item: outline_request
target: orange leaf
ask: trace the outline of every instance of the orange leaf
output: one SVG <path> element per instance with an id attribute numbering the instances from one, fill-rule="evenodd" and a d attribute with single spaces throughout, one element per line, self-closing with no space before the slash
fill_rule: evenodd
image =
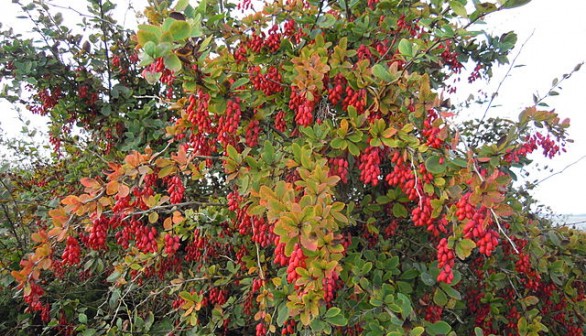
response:
<path id="1" fill-rule="evenodd" d="M 180 212 L 179 211 L 175 211 L 174 213 L 173 211 L 173 224 L 177 225 L 177 224 L 181 223 L 184 219 L 184 218 Z"/>
<path id="2" fill-rule="evenodd" d="M 50 217 L 52 218 L 53 224 L 53 225 L 57 227 L 61 227 L 68 221 L 68 217 L 64 209 L 65 208 L 59 208 L 53 209 L 48 212 Z"/>
<path id="3" fill-rule="evenodd" d="M 164 220 L 163 226 L 166 231 L 168 231 L 172 229 L 173 223 L 171 217 L 169 217 Z"/>
<path id="4" fill-rule="evenodd" d="M 130 191 L 129 187 L 123 184 L 119 184 L 118 189 L 118 196 L 123 197 L 121 198 L 128 196 L 128 195 Z"/>
<path id="5" fill-rule="evenodd" d="M 106 191 L 108 195 L 113 195 L 117 193 L 119 189 L 119 185 L 118 181 L 114 180 L 111 180 L 107 185 Z"/>
<path id="6" fill-rule="evenodd" d="M 52 238 L 56 236 L 60 235 L 63 230 L 61 227 L 55 227 L 48 231 L 48 236 Z"/>
<path id="7" fill-rule="evenodd" d="M 94 194 L 101 189 L 101 185 L 97 180 L 90 178 L 85 177 L 80 179 L 80 183 L 84 186 L 87 193 Z"/>
<path id="8" fill-rule="evenodd" d="M 45 230 L 41 230 L 37 232 L 36 232 L 31 235 L 31 238 L 34 242 L 39 243 L 43 243 L 47 241 L 48 237 L 47 233 Z"/>
<path id="9" fill-rule="evenodd" d="M 184 148 L 182 147 L 181 146 L 176 154 L 172 154 L 171 156 L 174 161 L 181 165 L 185 165 L 188 163 L 187 154 Z"/>
<path id="10" fill-rule="evenodd" d="M 125 157 L 125 161 L 130 167 L 134 168 L 138 167 L 141 163 L 141 155 L 136 151 L 134 151 L 130 154 L 129 154 Z"/>

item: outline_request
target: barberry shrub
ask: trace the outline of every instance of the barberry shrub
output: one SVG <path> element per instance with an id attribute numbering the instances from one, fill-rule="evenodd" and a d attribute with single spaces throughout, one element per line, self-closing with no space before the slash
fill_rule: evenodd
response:
<path id="1" fill-rule="evenodd" d="M 153 2 L 145 11 L 146 21 L 129 39 L 113 43 L 110 22 L 103 17 L 111 2 L 89 1 L 98 9 L 96 21 L 106 48 L 86 56 L 90 63 L 74 72 L 43 49 L 48 63 L 60 65 L 50 74 L 24 67 L 15 58 L 2 69 L 18 80 L 34 82 L 31 112 L 50 116 L 53 123 L 81 122 L 90 138 L 109 139 L 105 130 L 120 129 L 121 140 L 86 153 L 99 156 L 105 164 L 88 168 L 73 191 L 56 189 L 58 201 L 28 215 L 37 221 L 30 251 L 11 272 L 28 312 L 47 332 L 66 334 L 184 334 L 489 335 L 524 335 L 557 334 L 582 335 L 586 303 L 584 234 L 567 228 L 555 228 L 535 214 L 513 186 L 516 170 L 529 164 L 531 152 L 540 151 L 550 159 L 562 152 L 569 122 L 538 106 L 528 106 L 496 139 L 473 124 L 457 125 L 444 97 L 456 91 L 467 66 L 474 67 L 469 81 L 489 79 L 493 65 L 506 62 L 517 37 L 512 33 L 492 37 L 475 25 L 489 14 L 527 1 L 338 1 L 282 0 L 264 4 L 203 0 L 195 6 L 186 0 Z M 49 86 L 38 78 L 52 82 L 77 78 L 70 86 Z M 66 147 L 55 160 L 76 160 Z M 91 52 L 81 46 L 79 56 Z M 106 67 L 108 79 L 98 75 Z"/>

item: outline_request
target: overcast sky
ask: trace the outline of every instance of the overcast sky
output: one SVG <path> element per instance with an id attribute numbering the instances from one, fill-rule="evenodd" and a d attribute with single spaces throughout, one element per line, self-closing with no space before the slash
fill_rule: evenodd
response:
<path id="1" fill-rule="evenodd" d="M 550 87 L 553 79 L 571 71 L 575 65 L 586 60 L 586 25 L 583 20 L 586 12 L 586 0 L 534 0 L 526 6 L 493 14 L 487 21 L 487 28 L 496 33 L 502 33 L 514 30 L 519 36 L 518 47 L 529 38 L 516 63 L 526 66 L 514 69 L 510 75 L 504 82 L 494 104 L 499 105 L 489 111 L 488 117 L 504 116 L 514 117 L 525 107 L 531 105 L 533 93 L 544 94 Z M 575 142 L 567 146 L 568 153 L 550 160 L 541 159 L 539 155 L 533 155 L 536 160 L 558 171 L 586 155 L 586 108 L 583 100 L 586 95 L 586 66 L 564 84 L 559 96 L 547 99 L 546 102 L 559 113 L 562 118 L 570 118 L 572 122 L 570 136 Z M 560 214 L 586 214 L 586 204 L 584 195 L 586 191 L 586 160 L 582 160 L 559 174 L 548 179 L 540 184 L 535 194 L 539 200 Z M 11 136 L 16 136 L 21 128 L 13 108 L 7 103 L 0 101 L 0 127 Z M 135 8 L 140 8 L 147 0 L 115 0 L 119 7 L 117 18 L 120 22 L 126 21 L 127 26 L 132 27 L 136 25 L 133 10 L 127 11 L 129 3 L 133 3 Z M 15 19 L 18 14 L 18 7 L 7 0 L 2 0 L 4 4 L 0 17 L 3 26 L 16 26 L 23 29 L 22 22 Z M 496 71 L 493 81 L 481 88 L 489 94 L 494 91 L 506 72 L 506 66 Z M 45 2 L 60 4 L 66 7 L 85 3 L 85 1 L 75 1 L 54 0 Z M 479 117 L 482 113 L 479 108 L 461 112 L 466 116 Z M 75 19 L 76 13 L 64 10 L 66 21 Z M 32 123 L 44 129 L 44 120 L 35 119 Z M 542 179 L 550 174 L 544 173 L 533 177 Z"/>

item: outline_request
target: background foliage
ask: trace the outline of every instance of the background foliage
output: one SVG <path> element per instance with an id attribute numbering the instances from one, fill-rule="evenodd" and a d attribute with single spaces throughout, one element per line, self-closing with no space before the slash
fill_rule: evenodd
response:
<path id="1" fill-rule="evenodd" d="M 251 2 L 199 1 L 153 1 L 145 11 L 145 21 L 135 33 L 116 25 L 110 14 L 115 5 L 110 1 L 88 0 L 89 16 L 82 19 L 83 36 L 65 25 L 62 16 L 43 3 L 21 3 L 39 38 L 28 38 L 6 29 L 0 45 L 0 71 L 8 83 L 2 97 L 50 119 L 51 159 L 44 158 L 33 144 L 6 141 L 9 148 L 30 152 L 30 163 L 11 162 L 2 167 L 2 308 L 8 317 L 0 328 L 10 334 L 247 334 L 434 335 L 455 334 L 582 335 L 585 321 L 585 234 L 568 228 L 556 228 L 533 212 L 530 193 L 513 187 L 517 172 L 532 162 L 527 156 L 539 152 L 551 159 L 563 151 L 569 122 L 536 102 L 521 112 L 517 120 L 491 119 L 456 123 L 449 98 L 466 81 L 489 80 L 494 65 L 507 63 L 517 35 L 490 36 L 477 25 L 488 14 L 521 5 L 528 1 L 317 1 L 283 0 L 265 4 L 263 11 L 250 11 Z"/>

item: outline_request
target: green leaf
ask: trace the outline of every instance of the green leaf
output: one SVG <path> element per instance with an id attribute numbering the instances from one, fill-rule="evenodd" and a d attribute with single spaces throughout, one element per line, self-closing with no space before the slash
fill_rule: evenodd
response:
<path id="1" fill-rule="evenodd" d="M 409 336 L 418 336 L 423 334 L 425 330 L 423 327 L 419 326 L 414 328 L 409 332 Z"/>
<path id="2" fill-rule="evenodd" d="M 182 69 L 182 65 L 180 59 L 174 54 L 170 54 L 166 56 L 165 56 L 163 60 L 166 68 L 175 72 L 177 72 Z"/>
<path id="3" fill-rule="evenodd" d="M 330 318 L 326 318 L 325 320 L 329 323 L 336 326 L 343 326 L 347 325 L 348 321 L 342 314 L 339 314 L 335 316 Z"/>
<path id="4" fill-rule="evenodd" d="M 324 316 L 325 318 L 329 318 L 334 317 L 340 314 L 341 310 L 340 308 L 336 307 L 331 307 L 326 313 Z"/>
<path id="5" fill-rule="evenodd" d="M 452 10 L 458 15 L 462 17 L 468 17 L 465 6 L 463 4 L 456 0 L 453 0 L 449 2 L 449 4 Z"/>
<path id="6" fill-rule="evenodd" d="M 331 14 L 326 14 L 319 19 L 318 26 L 321 28 L 329 28 L 333 26 L 336 22 L 336 18 Z"/>
<path id="7" fill-rule="evenodd" d="M 231 90 L 234 90 L 239 87 L 248 83 L 249 82 L 249 78 L 242 77 L 244 78 L 240 78 L 234 82 L 231 86 Z"/>
<path id="8" fill-rule="evenodd" d="M 448 301 L 447 297 L 443 290 L 439 289 L 441 288 L 436 288 L 433 298 L 433 302 L 439 306 L 445 306 L 448 302 Z"/>
<path id="9" fill-rule="evenodd" d="M 137 39 L 139 44 L 143 46 L 150 41 L 158 44 L 160 40 L 162 33 L 160 27 L 152 25 L 138 25 Z"/>
<path id="10" fill-rule="evenodd" d="M 457 255 L 459 259 L 464 260 L 468 257 L 469 257 L 476 245 L 472 240 L 468 239 L 464 239 L 457 242 L 455 250 Z"/>
<path id="11" fill-rule="evenodd" d="M 261 155 L 262 159 L 269 165 L 270 165 L 274 162 L 275 150 L 271 142 L 267 140 L 266 140 L 264 144 L 263 152 Z"/>
<path id="12" fill-rule="evenodd" d="M 178 0 L 178 1 L 174 8 L 175 11 L 184 11 L 189 4 L 189 0 Z"/>
<path id="13" fill-rule="evenodd" d="M 436 282 L 435 278 L 430 274 L 428 272 L 424 272 L 422 273 L 421 273 L 420 277 L 422 281 L 425 285 L 430 286 L 434 285 Z"/>
<path id="14" fill-rule="evenodd" d="M 508 0 L 507 2 L 503 4 L 502 8 L 504 8 L 508 9 L 522 6 L 527 4 L 532 1 L 530 0 Z"/>
<path id="15" fill-rule="evenodd" d="M 450 332 L 451 328 L 451 327 L 447 322 L 443 321 L 438 321 L 438 322 L 431 324 L 426 327 L 426 331 L 431 335 L 446 334 Z"/>
<path id="16" fill-rule="evenodd" d="M 277 312 L 277 325 L 279 326 L 283 326 L 284 322 L 289 318 L 290 312 L 289 314 L 289 309 L 285 303 L 281 304 Z"/>
<path id="17" fill-rule="evenodd" d="M 452 286 L 442 282 L 440 285 L 441 289 L 451 298 L 455 299 L 456 300 L 461 300 L 462 298 L 460 292 L 453 288 Z"/>
<path id="18" fill-rule="evenodd" d="M 393 216 L 399 218 L 404 218 L 408 217 L 408 211 L 403 204 L 399 203 L 395 203 L 392 208 Z"/>
<path id="19" fill-rule="evenodd" d="M 441 174 L 445 172 L 446 168 L 445 164 L 440 164 L 439 159 L 440 161 L 440 157 L 436 156 L 431 156 L 427 158 L 425 162 L 425 166 L 428 171 L 433 174 Z"/>
<path id="20" fill-rule="evenodd" d="M 405 39 L 403 39 L 399 42 L 398 49 L 399 51 L 402 55 L 410 58 L 413 57 L 413 48 L 412 44 L 409 40 Z"/>
<path id="21" fill-rule="evenodd" d="M 372 71 L 373 75 L 382 80 L 388 83 L 391 83 L 397 80 L 398 78 L 397 76 L 393 76 L 385 66 L 381 64 L 376 64 L 372 67 Z"/>
<path id="22" fill-rule="evenodd" d="M 173 37 L 174 41 L 181 41 L 186 39 L 186 38 L 190 37 L 191 33 L 191 28 L 189 23 L 185 21 L 182 21 L 176 20 L 174 21 L 173 21 L 169 28 L 169 31 Z"/>

